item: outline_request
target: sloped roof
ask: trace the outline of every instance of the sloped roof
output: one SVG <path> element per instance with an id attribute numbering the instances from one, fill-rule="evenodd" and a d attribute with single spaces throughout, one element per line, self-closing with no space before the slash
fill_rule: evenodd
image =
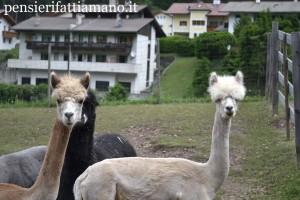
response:
<path id="1" fill-rule="evenodd" d="M 253 1 L 243 2 L 245 1 L 240 1 L 238 2 L 230 2 L 225 5 L 221 10 L 221 11 L 228 12 L 236 12 L 243 13 L 241 12 L 248 13 L 255 13 L 264 11 L 268 10 L 273 13 L 300 13 L 300 2 L 296 2 L 290 1 L 289 2 L 275 1 L 263 2 L 257 3 Z"/>
<path id="2" fill-rule="evenodd" d="M 226 16 L 229 14 L 225 12 L 220 12 L 220 11 L 223 7 L 226 4 L 218 4 L 206 3 L 200 2 L 202 3 L 173 3 L 167 11 L 167 13 L 174 14 L 188 14 L 193 10 L 205 11 L 209 11 L 208 16 Z"/>
<path id="3" fill-rule="evenodd" d="M 71 30 L 75 32 L 119 32 L 136 33 L 148 24 L 153 23 L 160 36 L 161 34 L 160 26 L 155 23 L 156 21 L 152 18 L 142 18 L 126 19 L 122 19 L 122 26 L 116 26 L 116 19 L 108 18 L 82 18 L 82 24 L 76 25 L 76 18 L 56 17 L 33 17 L 20 23 L 14 26 L 13 29 L 17 31 L 36 31 L 34 30 L 43 31 L 69 31 Z M 72 23 L 75 26 L 71 29 L 70 27 Z"/>
<path id="4" fill-rule="evenodd" d="M 9 15 L 5 15 L 5 10 L 4 9 L 0 9 L 0 18 L 4 18 L 10 25 L 15 25 L 16 23 L 16 22 L 13 17 L 8 14 Z"/>

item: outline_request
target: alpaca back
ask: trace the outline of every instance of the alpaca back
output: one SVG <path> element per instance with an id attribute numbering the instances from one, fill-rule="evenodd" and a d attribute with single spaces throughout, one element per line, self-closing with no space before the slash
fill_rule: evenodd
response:
<path id="1" fill-rule="evenodd" d="M 28 187 L 32 186 L 37 176 L 42 164 L 47 148 L 46 146 L 37 146 L 25 150 L 5 155 L 0 157 L 0 171 L 0 183 L 6 183 L 15 184 L 24 187 Z"/>

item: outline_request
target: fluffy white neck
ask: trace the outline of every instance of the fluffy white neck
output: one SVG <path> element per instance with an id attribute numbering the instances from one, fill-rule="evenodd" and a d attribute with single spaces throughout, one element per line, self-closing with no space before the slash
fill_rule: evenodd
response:
<path id="1" fill-rule="evenodd" d="M 218 105 L 217 104 L 216 109 L 214 124 L 212 134 L 212 138 L 211 151 L 209 159 L 207 163 L 207 169 L 210 176 L 211 182 L 211 186 L 215 191 L 219 189 L 219 188 L 222 184 L 227 176 L 228 176 L 230 163 L 229 158 L 229 138 L 231 123 L 231 118 L 229 119 L 225 119 L 221 117 L 220 109 Z"/>

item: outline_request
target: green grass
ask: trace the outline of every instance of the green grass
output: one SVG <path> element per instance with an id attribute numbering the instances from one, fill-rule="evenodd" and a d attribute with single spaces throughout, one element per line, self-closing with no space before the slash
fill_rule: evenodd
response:
<path id="1" fill-rule="evenodd" d="M 246 195 L 246 198 L 235 198 L 238 199 L 252 199 L 293 200 L 299 199 L 300 195 L 300 170 L 296 170 L 294 140 L 286 141 L 284 131 L 275 127 L 274 123 L 278 121 L 278 118 L 272 118 L 269 108 L 263 101 L 248 101 L 241 104 L 239 113 L 233 121 L 230 146 L 231 154 L 235 157 L 240 156 L 239 161 L 242 169 L 236 168 L 236 162 L 232 163 L 229 178 L 239 183 L 233 187 L 242 187 L 249 186 L 249 191 Z M 99 132 L 121 132 L 134 127 L 141 127 L 154 128 L 160 131 L 158 135 L 149 135 L 150 142 L 160 148 L 194 148 L 197 153 L 192 157 L 198 161 L 204 161 L 209 157 L 213 116 L 215 109 L 213 103 L 179 103 L 175 104 L 149 105 L 151 104 L 107 106 L 98 108 L 97 115 L 96 130 Z M 49 134 L 56 114 L 55 108 L 0 108 L 0 154 L 12 152 L 32 146 L 42 144 L 46 144 L 49 138 Z M 223 194 L 226 194 L 226 190 L 221 190 L 219 197 Z"/>
<path id="2" fill-rule="evenodd" d="M 162 77 L 161 84 L 161 95 L 164 97 L 180 98 L 193 97 L 193 91 L 192 84 L 194 72 L 197 65 L 197 59 L 194 57 L 176 57 L 175 61 L 170 67 L 166 74 Z"/>

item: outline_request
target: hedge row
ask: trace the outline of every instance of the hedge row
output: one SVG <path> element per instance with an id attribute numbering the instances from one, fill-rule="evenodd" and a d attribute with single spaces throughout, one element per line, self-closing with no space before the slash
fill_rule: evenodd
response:
<path id="1" fill-rule="evenodd" d="M 170 36 L 172 37 L 168 37 L 162 38 L 160 40 L 160 49 L 161 53 L 177 53 L 178 55 L 185 56 L 194 56 L 195 54 L 195 48 L 194 41 L 188 38 L 181 36 Z"/>
<path id="2" fill-rule="evenodd" d="M 196 38 L 196 48 L 195 46 L 196 51 L 195 53 L 198 58 L 202 58 L 206 57 L 210 59 L 214 59 L 223 58 L 228 52 L 228 47 L 230 46 L 232 47 L 236 42 L 235 37 L 231 34 L 227 32 L 207 32 L 200 35 L 200 36 Z"/>
<path id="3" fill-rule="evenodd" d="M 33 101 L 45 99 L 47 96 L 48 87 L 46 84 L 42 84 L 37 86 L 29 85 L 22 85 L 4 84 L 0 84 L 0 103 L 15 103 L 17 99 L 18 100 L 25 101 Z"/>

